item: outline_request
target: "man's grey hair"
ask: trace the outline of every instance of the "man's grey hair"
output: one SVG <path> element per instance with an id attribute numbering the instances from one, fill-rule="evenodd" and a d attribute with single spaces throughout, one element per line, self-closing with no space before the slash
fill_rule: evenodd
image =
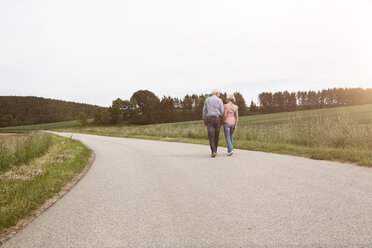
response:
<path id="1" fill-rule="evenodd" d="M 226 100 L 232 100 L 230 101 L 235 102 L 235 96 L 232 94 L 228 94 L 226 98 Z"/>
<path id="2" fill-rule="evenodd" d="M 215 89 L 212 91 L 212 95 L 215 95 L 219 93 L 220 95 L 221 93 L 222 92 L 218 89 Z"/>

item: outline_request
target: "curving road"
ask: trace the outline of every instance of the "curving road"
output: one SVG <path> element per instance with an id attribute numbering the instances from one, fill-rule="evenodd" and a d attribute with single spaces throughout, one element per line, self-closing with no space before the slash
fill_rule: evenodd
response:
<path id="1" fill-rule="evenodd" d="M 209 146 L 96 136 L 80 134 L 73 134 L 74 138 L 79 139 L 96 152 L 96 160 L 88 173 L 71 191 L 14 237 L 4 244 L 2 248 L 43 247 L 47 248 L 130 247 L 308 247 L 372 247 L 372 168 L 368 168 L 332 162 L 311 160 L 297 157 L 239 150 L 231 157 L 226 156 L 225 148 L 220 148 L 217 158 L 209 158 Z M 71 134 L 60 134 L 66 136 Z"/>

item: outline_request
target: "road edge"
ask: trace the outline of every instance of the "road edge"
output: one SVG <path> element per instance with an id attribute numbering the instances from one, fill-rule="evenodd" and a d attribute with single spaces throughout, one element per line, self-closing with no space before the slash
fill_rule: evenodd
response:
<path id="1" fill-rule="evenodd" d="M 87 162 L 83 170 L 78 174 L 68 183 L 61 189 L 61 191 L 51 198 L 47 200 L 35 210 L 26 218 L 21 220 L 14 226 L 9 228 L 2 234 L 0 234 L 0 247 L 7 241 L 16 235 L 20 231 L 30 224 L 38 217 L 55 204 L 58 200 L 62 198 L 86 175 L 92 166 L 95 160 L 96 156 L 94 150 L 84 144 L 91 152 L 91 156 L 89 157 Z"/>

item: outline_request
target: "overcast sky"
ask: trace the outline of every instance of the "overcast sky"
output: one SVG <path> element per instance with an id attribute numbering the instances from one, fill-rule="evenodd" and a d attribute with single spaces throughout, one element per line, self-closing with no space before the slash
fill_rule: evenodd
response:
<path id="1" fill-rule="evenodd" d="M 372 87 L 372 1 L 350 0 L 294 0 L 250 1 L 186 0 L 182 1 L 172 0 L 66 0 L 60 1 L 0 0 L 0 95 L 30 95 L 109 106 L 115 98 L 129 99 L 136 90 L 149 89 L 159 96 L 168 95 L 181 98 L 188 93 L 209 93 L 214 87 L 229 92 L 240 91 L 247 101 L 256 100 L 259 93 L 263 91 L 290 90 L 317 90 L 330 87 Z"/>

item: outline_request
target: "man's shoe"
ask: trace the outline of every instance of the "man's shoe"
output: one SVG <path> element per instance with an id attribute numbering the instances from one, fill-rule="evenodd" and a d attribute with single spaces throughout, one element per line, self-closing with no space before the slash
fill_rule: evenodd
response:
<path id="1" fill-rule="evenodd" d="M 230 151 L 232 152 L 228 152 L 228 156 L 230 156 L 234 154 L 234 151 Z"/>
<path id="2" fill-rule="evenodd" d="M 211 156 L 212 157 L 216 157 L 216 153 L 214 151 Z"/>

